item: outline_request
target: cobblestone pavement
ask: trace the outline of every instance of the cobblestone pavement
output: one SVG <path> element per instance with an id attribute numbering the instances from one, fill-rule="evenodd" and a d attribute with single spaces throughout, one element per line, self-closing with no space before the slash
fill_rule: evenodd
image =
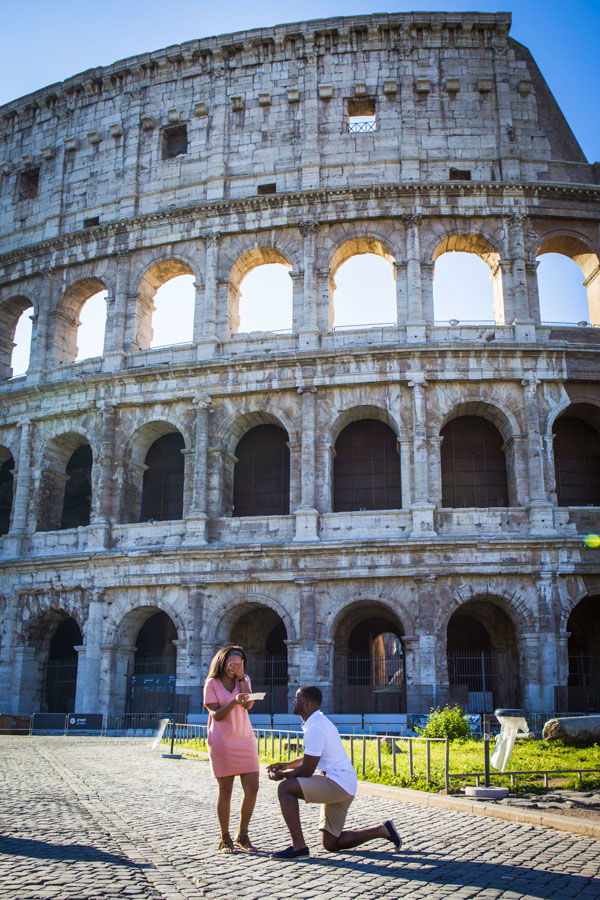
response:
<path id="1" fill-rule="evenodd" d="M 328 854 L 317 844 L 317 807 L 301 808 L 313 855 L 309 859 L 286 863 L 270 860 L 267 854 L 288 844 L 276 801 L 276 785 L 264 779 L 250 833 L 262 854 L 226 856 L 216 853 L 217 831 L 214 813 L 214 785 L 205 760 L 166 760 L 150 750 L 150 739 L 0 736 L 0 889 L 3 900 L 103 900 L 116 897 L 176 900 L 196 898 L 259 900 L 334 898 L 486 898 L 600 898 L 600 843 L 592 839 L 543 828 L 364 796 L 354 802 L 347 824 L 358 827 L 394 817 L 405 840 L 400 854 L 391 853 L 387 843 L 374 843 L 339 854 Z"/>

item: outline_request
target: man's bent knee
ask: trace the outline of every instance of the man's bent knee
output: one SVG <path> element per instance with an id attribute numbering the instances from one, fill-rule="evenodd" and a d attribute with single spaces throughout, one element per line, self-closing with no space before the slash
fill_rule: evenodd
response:
<path id="1" fill-rule="evenodd" d="M 300 784 L 296 778 L 292 778 L 290 779 L 285 779 L 279 782 L 278 791 L 279 798 L 287 796 L 293 796 L 299 799 L 305 799 Z"/>
<path id="2" fill-rule="evenodd" d="M 331 852 L 337 851 L 339 849 L 338 842 L 338 838 L 330 832 L 324 829 L 321 831 L 322 839 L 322 844 L 325 849 Z"/>

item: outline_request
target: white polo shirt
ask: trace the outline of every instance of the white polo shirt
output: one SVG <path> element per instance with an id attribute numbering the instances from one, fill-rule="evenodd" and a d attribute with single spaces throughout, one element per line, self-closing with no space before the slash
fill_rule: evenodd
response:
<path id="1" fill-rule="evenodd" d="M 344 748 L 337 727 L 319 710 L 315 710 L 301 726 L 304 733 L 304 751 L 306 755 L 319 757 L 318 769 L 338 784 L 351 795 L 356 795 L 358 788 L 358 781 L 356 772 Z"/>

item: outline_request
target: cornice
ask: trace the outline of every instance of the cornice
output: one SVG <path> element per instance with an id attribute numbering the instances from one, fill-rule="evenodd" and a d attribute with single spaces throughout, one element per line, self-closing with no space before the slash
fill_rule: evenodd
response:
<path id="1" fill-rule="evenodd" d="M 139 215 L 58 236 L 0 255 L 0 267 L 7 268 L 26 260 L 77 247 L 87 248 L 98 242 L 122 238 L 119 249 L 112 247 L 96 254 L 100 257 L 129 250 L 126 245 L 129 235 L 164 223 L 183 224 L 187 222 L 205 223 L 198 227 L 197 238 L 208 238 L 210 233 L 209 222 L 218 217 L 236 217 L 240 214 L 273 211 L 288 212 L 297 209 L 301 211 L 297 221 L 286 222 L 284 227 L 302 227 L 305 219 L 302 209 L 320 207 L 319 215 L 323 225 L 328 223 L 322 219 L 327 214 L 322 205 L 352 202 L 363 203 L 374 200 L 405 201 L 402 209 L 390 210 L 389 216 L 418 213 L 423 218 L 439 216 L 438 211 L 420 205 L 425 198 L 437 196 L 442 199 L 480 195 L 484 198 L 494 197 L 506 205 L 506 215 L 515 213 L 515 201 L 524 204 L 533 198 L 587 202 L 600 200 L 600 186 L 587 184 L 491 182 L 412 182 L 408 183 L 318 189 L 213 201 Z M 496 211 L 470 209 L 468 216 L 473 217 L 502 214 Z M 375 218 L 364 206 L 359 210 L 362 218 Z M 536 215 L 536 210 L 519 207 L 518 212 L 532 216 Z M 220 227 L 223 236 L 227 236 L 226 224 Z M 270 222 L 263 227 L 271 230 L 274 225 Z M 331 216 L 338 222 L 339 218 L 334 211 Z M 231 233 L 239 231 L 237 224 Z"/>

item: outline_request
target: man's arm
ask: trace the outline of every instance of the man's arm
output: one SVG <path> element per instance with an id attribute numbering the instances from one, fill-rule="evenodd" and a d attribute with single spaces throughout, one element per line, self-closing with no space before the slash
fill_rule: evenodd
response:
<path id="1" fill-rule="evenodd" d="M 271 779 L 276 781 L 290 778 L 309 777 L 313 775 L 320 760 L 320 756 L 310 756 L 305 754 L 302 758 L 287 762 L 282 762 L 273 764 L 267 767 L 268 772 Z"/>

